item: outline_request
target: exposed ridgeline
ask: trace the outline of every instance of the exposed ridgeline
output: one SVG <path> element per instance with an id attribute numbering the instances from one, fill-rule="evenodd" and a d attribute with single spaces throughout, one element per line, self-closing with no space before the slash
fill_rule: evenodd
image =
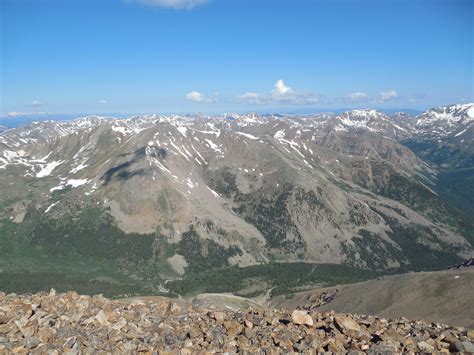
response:
<path id="1" fill-rule="evenodd" d="M 222 311 L 197 308 L 185 303 L 165 299 L 153 301 L 132 300 L 120 301 L 111 301 L 101 296 L 81 296 L 76 293 L 58 294 L 52 292 L 21 296 L 14 294 L 7 295 L 0 293 L 0 352 L 82 352 L 86 353 L 105 352 L 131 353 L 181 350 L 185 353 L 193 353 L 202 351 L 263 353 L 268 352 L 346 352 L 350 351 L 381 352 L 448 352 L 453 351 L 474 352 L 474 333 L 463 328 L 457 328 L 439 324 L 403 319 L 382 319 L 370 316 L 347 315 L 330 312 L 322 313 L 297 310 L 292 312 L 278 311 L 249 310 L 245 311 L 231 310 Z"/>
<path id="2" fill-rule="evenodd" d="M 43 280 L 56 280 L 58 288 L 118 295 L 142 288 L 150 295 L 174 290 L 168 280 L 182 277 L 190 282 L 199 274 L 214 270 L 284 262 L 330 263 L 385 272 L 444 268 L 473 256 L 474 230 L 471 209 L 474 203 L 473 140 L 474 104 L 431 109 L 416 117 L 401 114 L 387 115 L 375 110 L 353 110 L 341 114 L 295 115 L 274 115 L 166 116 L 152 115 L 118 119 L 92 116 L 69 121 L 43 121 L 0 133 L 0 255 L 1 280 L 18 290 L 17 280 L 39 280 L 30 272 L 40 272 Z M 94 279 L 93 289 L 78 289 L 84 280 Z"/>

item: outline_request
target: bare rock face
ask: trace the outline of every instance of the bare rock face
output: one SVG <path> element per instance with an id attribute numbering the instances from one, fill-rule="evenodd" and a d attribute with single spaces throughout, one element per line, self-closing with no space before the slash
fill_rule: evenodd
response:
<path id="1" fill-rule="evenodd" d="M 216 311 L 191 306 L 185 302 L 166 299 L 155 301 L 129 300 L 125 301 L 112 301 L 100 296 L 83 296 L 73 292 L 58 295 L 54 291 L 32 295 L 0 294 L 0 353 L 95 353 L 99 352 L 116 353 L 154 353 L 167 351 L 173 353 L 180 349 L 182 354 L 201 352 L 240 352 L 263 353 L 298 352 L 302 353 L 331 351 L 336 352 L 364 351 L 369 352 L 473 352 L 473 334 L 465 329 L 402 319 L 392 320 L 369 316 L 343 315 L 332 312 L 323 313 L 295 310 L 291 314 L 277 310 Z"/>
<path id="2" fill-rule="evenodd" d="M 14 223 L 22 223 L 24 220 L 27 213 L 28 206 L 28 202 L 26 201 L 21 201 L 16 203 L 13 207 L 13 209 L 11 219 Z"/>

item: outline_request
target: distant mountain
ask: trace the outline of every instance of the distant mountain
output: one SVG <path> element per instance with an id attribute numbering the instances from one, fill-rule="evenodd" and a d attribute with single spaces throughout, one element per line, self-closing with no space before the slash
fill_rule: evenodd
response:
<path id="1" fill-rule="evenodd" d="M 166 292 L 166 280 L 188 275 L 198 275 L 233 265 L 244 266 L 281 262 L 333 263 L 374 270 L 422 270 L 447 266 L 473 255 L 474 230 L 472 217 L 463 212 L 472 207 L 472 177 L 473 163 L 472 116 L 474 104 L 431 109 L 417 116 L 400 113 L 390 115 L 374 110 L 352 110 L 340 114 L 290 115 L 228 114 L 217 116 L 197 115 L 148 115 L 119 119 L 91 116 L 69 121 L 42 121 L 0 133 L 0 247 L 6 257 L 0 257 L 0 268 L 12 272 L 32 268 L 48 273 L 62 269 L 57 278 L 66 273 L 71 277 L 109 277 L 110 282 L 136 282 L 154 292 Z M 459 188 L 447 189 L 449 179 L 457 179 Z"/>
<path id="2" fill-rule="evenodd" d="M 61 120 L 72 119 L 80 116 L 75 115 L 62 115 L 48 114 L 40 112 L 38 113 L 34 113 L 30 114 L 26 113 L 12 113 L 5 115 L 0 115 L 0 125 L 10 128 L 15 128 L 34 122 L 46 120 Z"/>
<path id="3" fill-rule="evenodd" d="M 437 175 L 436 190 L 449 202 L 463 211 L 468 216 L 474 214 L 474 104 L 462 104 L 435 108 L 424 112 L 416 118 L 415 124 L 409 126 L 412 133 L 401 141 L 421 158 L 437 167 Z"/>
<path id="4" fill-rule="evenodd" d="M 417 117 L 415 127 L 416 125 L 417 134 L 421 134 L 433 136 L 443 137 L 450 134 L 459 134 L 459 129 L 473 124 L 474 120 L 474 108 L 472 104 L 465 104 L 463 105 L 454 105 L 443 107 L 439 107 L 425 111 L 421 115 Z"/>

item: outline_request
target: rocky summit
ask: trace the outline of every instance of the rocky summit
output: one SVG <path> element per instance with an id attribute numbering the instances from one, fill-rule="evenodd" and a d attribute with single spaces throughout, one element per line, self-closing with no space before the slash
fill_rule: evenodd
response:
<path id="1" fill-rule="evenodd" d="M 324 313 L 299 310 L 289 312 L 278 310 L 220 310 L 195 307 L 185 301 L 162 298 L 153 301 L 136 299 L 120 300 L 110 300 L 100 295 L 86 296 L 71 292 L 58 294 L 52 290 L 31 295 L 21 295 L 0 293 L 0 353 L 91 353 L 95 352 L 144 353 L 194 353 L 200 351 L 232 353 L 236 352 L 269 353 L 291 352 L 310 353 L 327 351 L 336 352 L 360 351 L 367 352 L 474 352 L 474 332 L 465 329 L 439 324 L 403 319 L 387 319 L 370 316 L 338 314 L 332 311 Z"/>

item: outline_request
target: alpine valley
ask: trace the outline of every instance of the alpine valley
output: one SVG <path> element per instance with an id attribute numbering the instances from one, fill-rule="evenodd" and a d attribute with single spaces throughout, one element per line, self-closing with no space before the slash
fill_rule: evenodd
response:
<path id="1" fill-rule="evenodd" d="M 68 121 L 43 121 L 0 132 L 0 281 L 4 291 L 34 292 L 51 288 L 89 293 L 101 293 L 113 297 L 135 294 L 165 294 L 173 296 L 213 292 L 232 292 L 245 296 L 257 296 L 269 290 L 275 295 L 317 286 L 366 280 L 385 274 L 446 268 L 474 256 L 474 103 L 429 109 L 417 116 L 401 113 L 388 115 L 373 109 L 348 111 L 341 114 L 291 115 L 226 114 L 217 116 L 195 115 L 171 116 L 151 115 L 120 118 L 90 116 Z"/>

